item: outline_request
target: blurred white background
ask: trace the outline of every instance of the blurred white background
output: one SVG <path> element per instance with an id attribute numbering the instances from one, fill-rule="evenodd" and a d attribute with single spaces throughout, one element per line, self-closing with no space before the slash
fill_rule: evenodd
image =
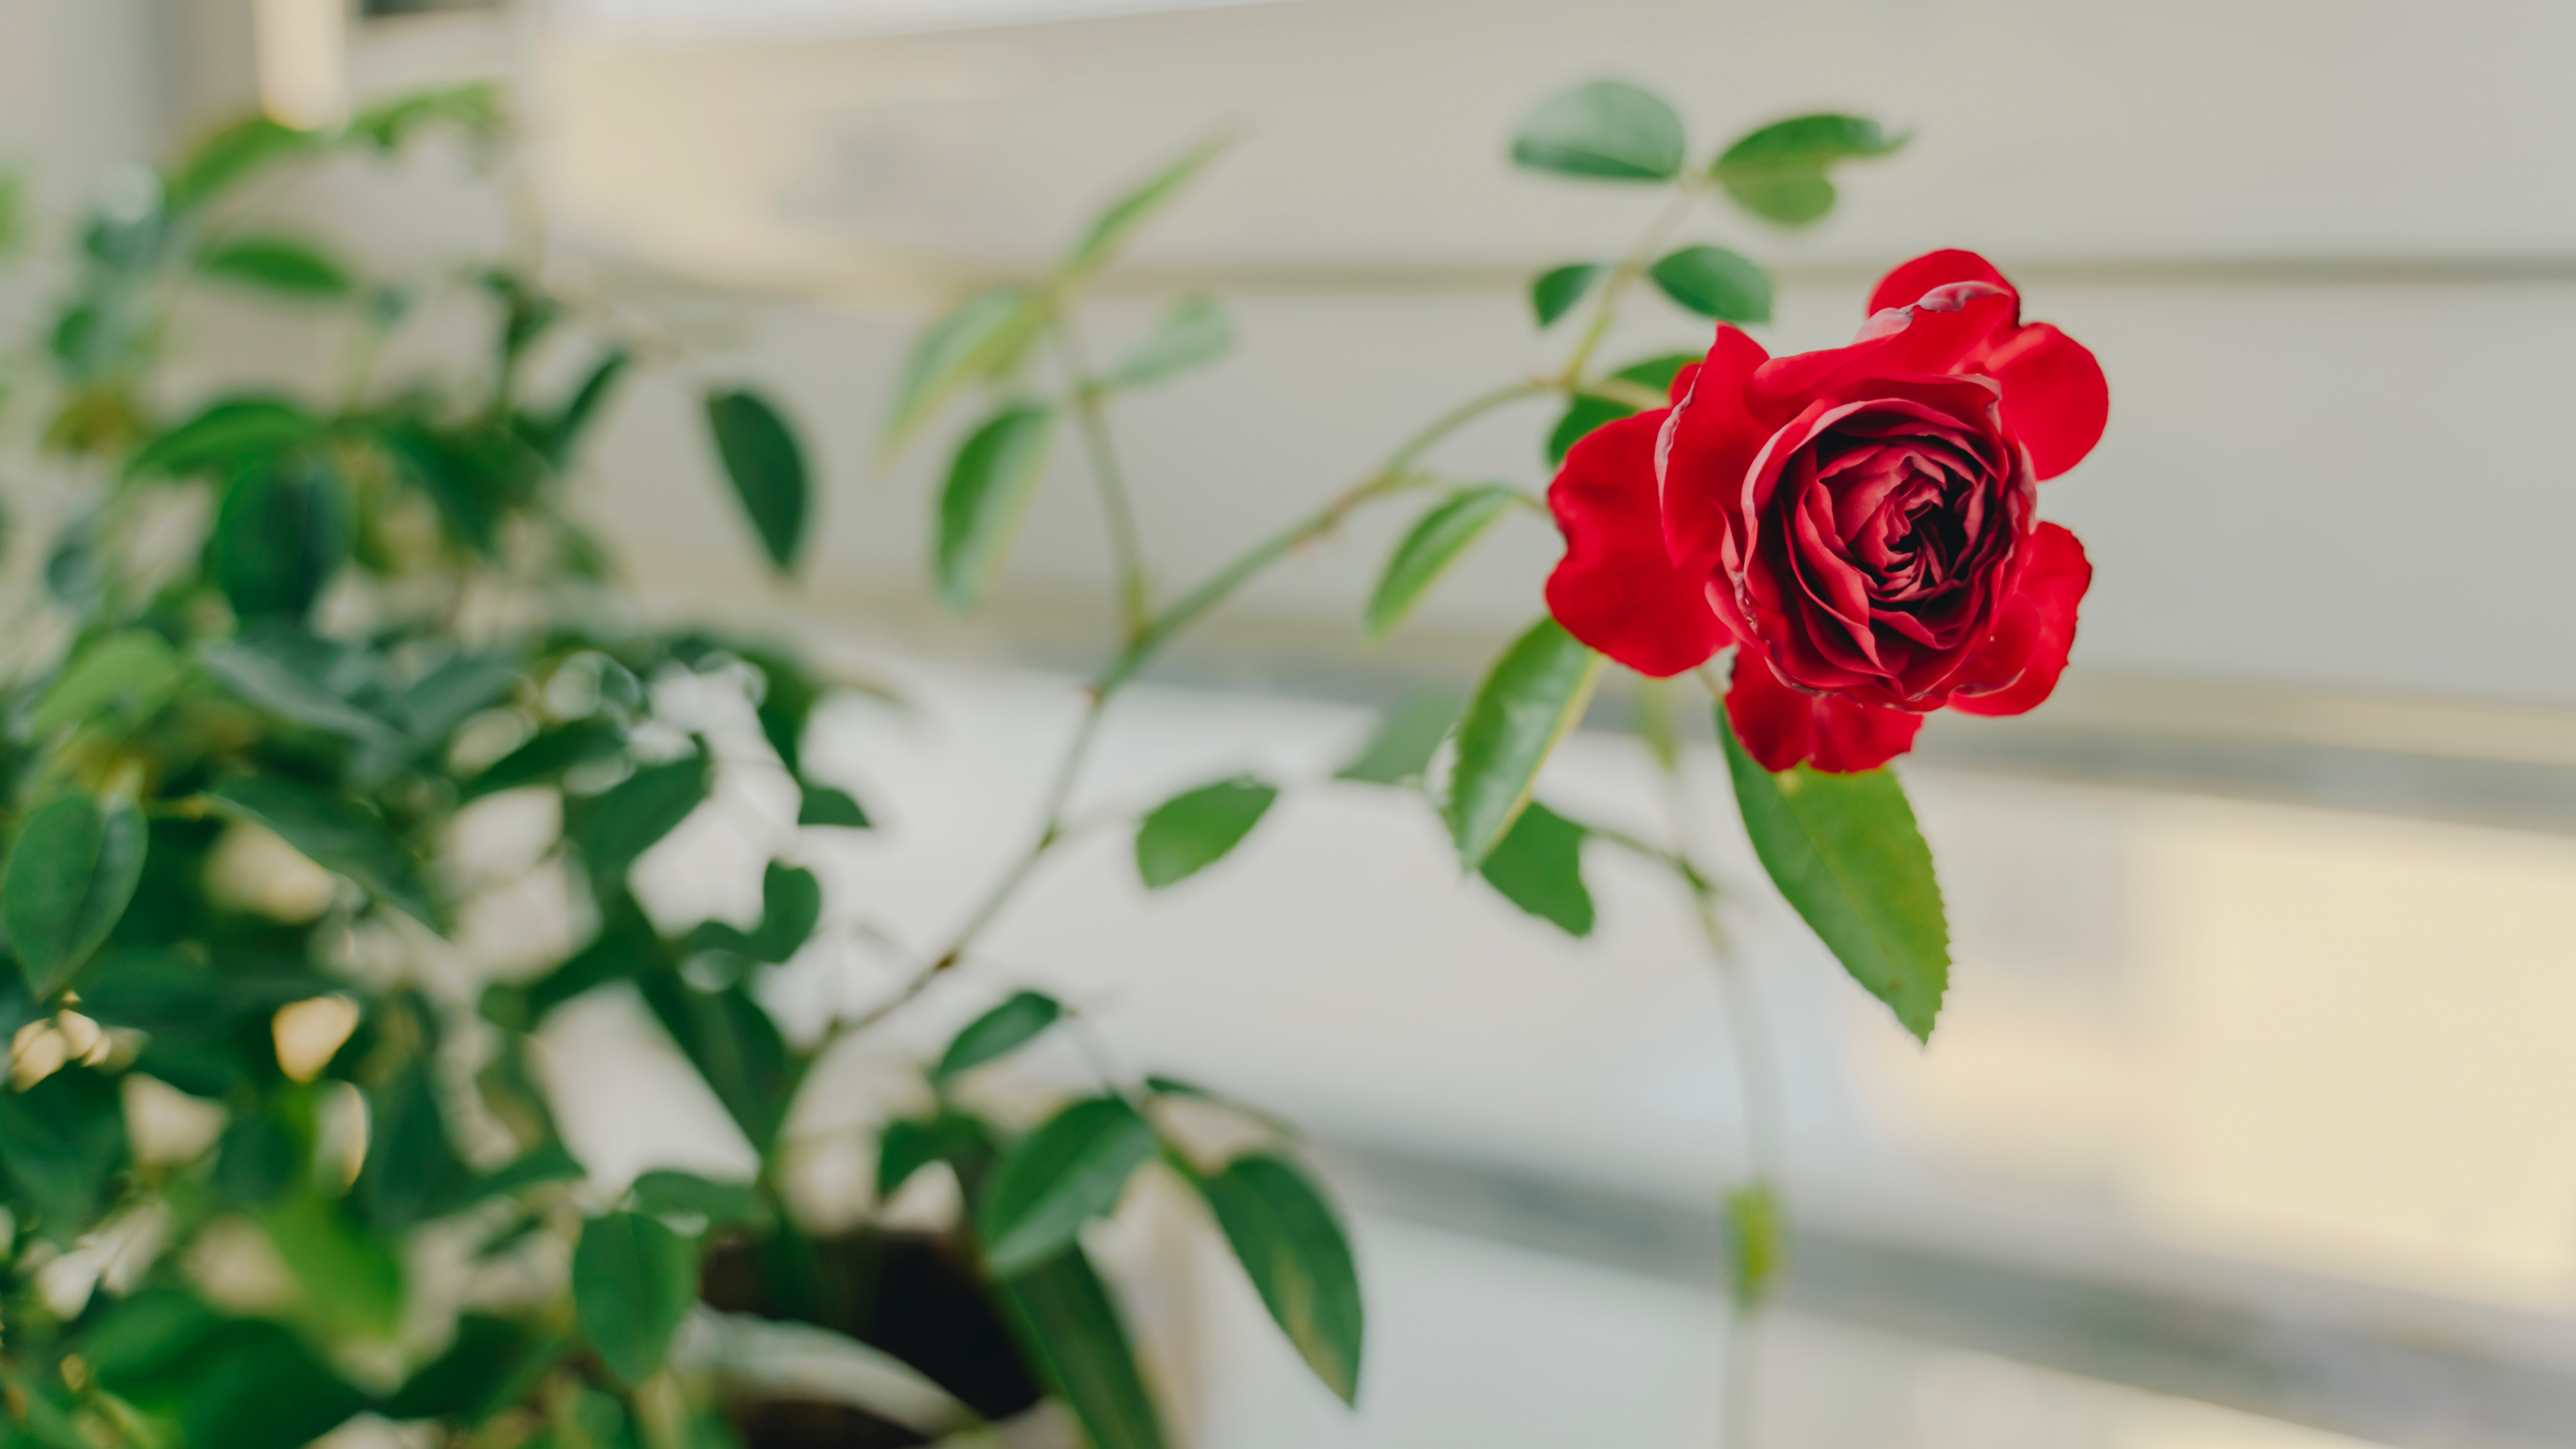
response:
<path id="1" fill-rule="evenodd" d="M 1113 351 L 1178 287 L 1217 289 L 1241 333 L 1234 361 L 1120 407 L 1157 575 L 1176 584 L 1346 483 L 1437 408 L 1545 360 L 1519 292 L 1531 271 L 1623 247 L 1650 199 L 1511 171 L 1502 138 L 1537 96 L 1606 73 L 1673 96 L 1701 151 L 1786 112 L 1853 108 L 1919 131 L 1903 155 L 1844 173 L 1842 210 L 1796 236 L 1711 210 L 1694 231 L 1776 267 L 1775 352 L 1843 341 L 1878 270 L 1936 245 L 1984 250 L 2106 365 L 2116 403 L 2102 448 L 2042 496 L 2099 569 L 2062 697 L 2026 722 L 1942 726 L 1906 773 L 1949 889 L 1960 967 L 1936 1044 L 1916 1050 L 1768 897 L 1739 842 L 1724 844 L 1732 911 L 1791 1067 L 1792 1197 L 1827 1280 L 1844 1245 L 1894 1245 L 1993 1272 L 1995 1313 L 1909 1321 L 1883 1301 L 1802 1302 L 1774 1334 L 1771 1449 L 2265 1449 L 2562 1443 L 2514 1424 L 2511 1393 L 2411 1399 L 2370 1345 L 2429 1344 L 2515 1384 L 2576 1374 L 2576 945 L 2576 671 L 2560 577 L 2576 520 L 2576 453 L 2561 445 L 2576 323 L 2576 9 L 2553 3 L 2224 3 L 1282 0 L 1230 5 L 1019 0 L 566 0 L 350 22 L 338 50 L 351 91 L 494 73 L 514 82 L 567 272 L 681 339 L 686 360 L 631 393 L 591 457 L 593 506 L 655 604 L 786 624 L 899 680 L 915 709 L 841 708 L 827 756 L 889 824 L 832 859 L 835 910 L 881 919 L 916 944 L 945 932 L 1016 842 L 1110 616 L 1103 541 L 1068 448 L 985 619 L 943 622 L 926 605 L 927 501 L 946 439 L 880 466 L 881 404 L 910 331 L 977 280 L 1035 271 L 1106 195 L 1217 128 L 1243 138 L 1112 276 L 1090 330 Z M 1093 1001 L 1128 1053 L 1280 1107 L 1349 1153 L 1375 1321 L 1366 1408 L 1352 1420 L 1310 1385 L 1223 1264 L 1209 1263 L 1169 1371 L 1191 1380 L 1204 1445 L 1704 1443 L 1716 1410 L 1714 1257 L 1549 1250 L 1493 1203 L 1363 1182 L 1391 1154 L 1703 1213 L 1738 1148 L 1719 1006 L 1676 900 L 1604 851 L 1591 861 L 1605 927 L 1578 945 L 1460 882 L 1417 801 L 1329 783 L 1297 792 L 1223 871 L 1147 902 L 1110 837 L 1056 865 L 992 942 L 1022 977 L 958 981 L 919 1037 L 1026 983 Z M 1369 517 L 1266 582 L 1121 716 L 1090 799 L 1132 802 L 1250 765 L 1302 782 L 1330 774 L 1401 678 L 1464 681 L 1535 612 L 1553 535 L 1515 519 L 1372 661 L 1357 651 L 1357 605 L 1404 518 Z M 0 4 L 0 138 L 59 212 L 107 165 L 157 155 L 257 94 L 250 0 L 7 0 Z M 793 591 L 761 580 L 688 415 L 703 383 L 756 378 L 796 412 L 827 480 L 820 543 Z M 335 176 L 285 201 L 392 268 L 501 234 L 436 155 L 405 177 Z M 1571 812 L 1648 831 L 1661 823 L 1643 754 L 1611 733 L 1578 736 L 1542 788 Z M 2070 1344 L 2005 1343 L 2021 1285 L 2093 1284 L 2181 1308 L 2166 1339 L 2056 1318 Z M 210 312 L 191 337 L 203 378 L 287 375 L 331 349 L 265 320 Z M 641 1078 L 586 1071 L 632 1036 L 612 997 L 562 1027 L 558 1078 L 625 1109 Z M 595 1167 L 726 1150 L 720 1118 L 680 1103 L 650 1141 L 592 1112 Z M 1536 485 L 1548 414 L 1533 408 L 1460 439 L 1445 467 Z M 758 881 L 709 869 L 712 815 L 658 860 L 674 910 L 742 910 Z M 789 1022 L 882 981 L 889 964 L 816 954 L 779 983 Z M 1642 356 L 1705 340 L 1698 323 L 1642 306 L 1612 346 Z"/>

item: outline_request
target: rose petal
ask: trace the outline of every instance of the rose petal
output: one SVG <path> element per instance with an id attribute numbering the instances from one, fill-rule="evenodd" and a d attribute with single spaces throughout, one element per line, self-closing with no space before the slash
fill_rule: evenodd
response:
<path id="1" fill-rule="evenodd" d="M 1676 567 L 1667 552 L 1658 505 L 1654 457 L 1664 409 L 1612 422 L 1575 443 L 1549 492 L 1549 504 L 1568 547 L 1545 587 L 1548 606 L 1558 621 L 1587 645 L 1640 672 L 1662 678 L 1703 663 L 1731 638 L 1706 601 L 1705 574 Z"/>
<path id="2" fill-rule="evenodd" d="M 1921 255 L 1892 269 L 1873 290 L 1866 307 L 1871 315 L 1888 308 L 1911 306 L 1937 288 L 1964 281 L 1988 283 L 2013 292 L 2012 286 L 1992 264 L 1975 252 L 1949 248 Z"/>
<path id="3" fill-rule="evenodd" d="M 1662 454 L 1656 460 L 1666 543 L 1671 560 L 1703 573 L 1714 566 L 1737 515 L 1747 470 L 1780 420 L 1754 417 L 1742 397 L 1745 380 L 1769 359 L 1766 350 L 1739 329 L 1721 323 L 1705 362 L 1676 379 L 1677 390 L 1689 379 L 1687 391 L 1678 392 Z"/>
<path id="4" fill-rule="evenodd" d="M 2002 414 L 2007 428 L 2028 448 L 2036 476 L 2043 481 L 2060 475 L 2077 465 L 2097 443 L 2107 423 L 2109 404 L 2107 380 L 2092 353 L 2050 324 L 2026 325 L 1988 352 L 1982 369 L 2003 388 Z"/>
<path id="5" fill-rule="evenodd" d="M 2061 525 L 2043 522 L 2021 546 L 2026 554 L 2013 598 L 2007 602 L 1995 637 L 1963 673 L 1973 677 L 2003 677 L 2006 681 L 1991 689 L 1953 694 L 1949 704 L 1965 713 L 1987 717 L 2021 714 L 2048 699 L 2065 665 L 2076 633 L 2079 606 L 2093 571 L 2078 539 Z"/>
<path id="6" fill-rule="evenodd" d="M 1804 694 L 1782 682 L 1766 658 L 1750 647 L 1739 649 L 1725 706 L 1731 728 L 1752 758 L 1776 774 L 1806 760 L 1825 773 L 1855 773 L 1875 769 L 1910 748 L 1923 720 L 1919 714 L 1858 704 L 1838 696 Z"/>

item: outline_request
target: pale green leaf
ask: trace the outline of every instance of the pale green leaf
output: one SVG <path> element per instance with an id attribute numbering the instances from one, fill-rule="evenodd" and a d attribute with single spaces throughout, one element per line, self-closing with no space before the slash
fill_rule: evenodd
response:
<path id="1" fill-rule="evenodd" d="M 1475 870 L 1492 853 L 1524 810 L 1541 766 L 1563 736 L 1579 722 L 1600 674 L 1602 657 L 1576 640 L 1552 619 L 1543 619 L 1510 646 L 1485 678 L 1460 728 L 1446 817 L 1463 866 Z"/>
<path id="2" fill-rule="evenodd" d="M 1737 323 L 1766 323 L 1772 315 L 1773 289 L 1770 278 L 1761 268 L 1735 252 L 1713 246 L 1697 245 L 1674 251 L 1654 263 L 1649 274 L 1658 287 L 1678 305 L 1708 318 Z"/>
<path id="3" fill-rule="evenodd" d="M 1045 468 L 1056 413 L 1050 407 L 1021 404 L 992 417 L 965 441 L 955 458 L 941 494 L 934 562 L 935 585 L 943 606 L 962 614 L 979 604 L 999 572 Z"/>
<path id="4" fill-rule="evenodd" d="M 1393 552 L 1365 609 L 1364 634 L 1372 644 L 1382 639 L 1414 609 L 1437 581 L 1493 522 L 1516 504 L 1531 501 L 1518 489 L 1504 485 L 1487 484 L 1455 491 L 1424 514 Z"/>
<path id="5" fill-rule="evenodd" d="M 1008 372 L 1036 334 L 1044 316 L 1040 302 L 1023 288 L 1004 285 L 979 292 L 922 331 L 903 364 L 883 436 L 882 452 L 896 453 L 957 391 L 972 382 Z"/>
<path id="6" fill-rule="evenodd" d="M 1401 785 L 1421 779 L 1459 714 L 1461 701 L 1450 692 L 1425 689 L 1408 694 L 1387 711 L 1360 753 L 1334 775 L 1338 779 L 1382 785 Z"/>
<path id="7" fill-rule="evenodd" d="M 1058 288 L 1071 291 L 1113 260 L 1143 223 L 1180 191 L 1203 167 L 1231 144 L 1231 137 L 1219 135 L 1206 140 L 1104 210 L 1069 254 L 1058 272 Z"/>
<path id="8" fill-rule="evenodd" d="M 1232 325 L 1221 307 L 1213 297 L 1195 295 L 1181 299 L 1157 323 L 1153 331 L 1112 367 L 1102 381 L 1112 388 L 1139 388 L 1215 361 L 1229 352 L 1234 340 Z"/>
<path id="9" fill-rule="evenodd" d="M 1631 84 L 1604 79 L 1563 91 L 1539 103 L 1523 120 L 1512 142 L 1511 157 L 1520 166 L 1583 177 L 1615 180 L 1666 181 L 1678 175 L 1685 161 L 1686 141 L 1681 120 L 1665 101 Z"/>

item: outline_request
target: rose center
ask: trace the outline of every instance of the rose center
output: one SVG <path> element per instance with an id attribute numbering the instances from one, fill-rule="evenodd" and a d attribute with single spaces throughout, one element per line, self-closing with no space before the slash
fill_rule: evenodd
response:
<path id="1" fill-rule="evenodd" d="M 1924 437 L 1852 438 L 1819 460 L 1819 480 L 1827 490 L 1843 555 L 1868 577 L 1871 599 L 1882 606 L 1916 603 L 1954 591 L 1965 584 L 1958 565 L 1974 537 L 1982 500 L 1976 463 L 1945 440 Z"/>

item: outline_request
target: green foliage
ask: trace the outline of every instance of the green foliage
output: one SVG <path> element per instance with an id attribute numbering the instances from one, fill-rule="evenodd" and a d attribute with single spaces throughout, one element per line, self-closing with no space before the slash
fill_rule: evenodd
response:
<path id="1" fill-rule="evenodd" d="M 1020 991 L 972 1021 L 955 1036 L 932 1072 L 933 1081 L 942 1082 L 1014 1051 L 1052 1026 L 1064 1013 L 1056 999 L 1033 991 Z"/>
<path id="2" fill-rule="evenodd" d="M 1182 298 L 1157 323 L 1153 331 L 1109 369 L 1101 381 L 1111 388 L 1134 388 L 1147 386 L 1218 360 L 1230 350 L 1234 340 L 1231 324 L 1218 302 L 1202 294 Z"/>
<path id="3" fill-rule="evenodd" d="M 661 1366 L 673 1337 L 697 1294 L 695 1245 L 649 1215 L 620 1210 L 586 1221 L 571 1266 L 574 1300 L 583 1335 L 609 1369 L 628 1385 L 641 1384 Z"/>
<path id="4" fill-rule="evenodd" d="M 1155 1402 L 1143 1380 L 1129 1334 L 1111 1296 L 1083 1251 L 1074 1245 L 1053 1258 L 1011 1276 L 999 1284 L 999 1294 L 1018 1339 L 1054 1392 L 1071 1408 L 1091 1449 L 1163 1449 L 1168 1442 Z"/>
<path id="5" fill-rule="evenodd" d="M 935 1162 L 945 1161 L 956 1167 L 962 1180 L 978 1178 L 998 1153 L 991 1129 L 979 1119 L 957 1110 L 944 1108 L 929 1118 L 901 1118 L 886 1125 L 880 1139 L 876 1190 L 880 1200 L 892 1197 L 918 1170 Z"/>
<path id="6" fill-rule="evenodd" d="M 973 381 L 997 379 L 1011 372 L 1037 333 L 1045 315 L 1038 298 L 1018 286 L 999 286 L 977 293 L 923 331 L 909 353 L 901 371 L 883 437 L 883 449 L 889 455 L 900 450 L 939 409 Z"/>
<path id="7" fill-rule="evenodd" d="M 1581 847 L 1589 831 L 1533 800 L 1478 868 L 1482 877 L 1515 906 L 1579 938 L 1590 935 L 1595 923 L 1595 906 L 1581 873 Z"/>
<path id="8" fill-rule="evenodd" d="M 725 470 L 736 495 L 777 572 L 790 573 L 802 543 L 809 503 L 809 485 L 806 467 L 798 441 L 774 405 L 748 390 L 709 394 L 705 404 L 709 424 Z"/>
<path id="9" fill-rule="evenodd" d="M 1671 252 L 1653 264 L 1648 275 L 1669 298 L 1682 307 L 1709 318 L 1736 323 L 1757 323 L 1770 321 L 1774 292 L 1768 275 L 1749 260 L 1732 251 L 1708 245 L 1696 245 Z"/>
<path id="10" fill-rule="evenodd" d="M 1419 519 L 1391 556 L 1365 609 L 1364 631 L 1371 643 L 1382 639 L 1408 615 L 1449 567 L 1510 507 L 1530 500 L 1519 490 L 1508 485 L 1488 484 L 1454 491 Z"/>
<path id="11" fill-rule="evenodd" d="M 1398 701 L 1381 718 L 1379 725 L 1358 755 L 1336 772 L 1336 779 L 1383 785 L 1399 785 L 1421 781 L 1459 714 L 1460 700 L 1445 691 L 1418 689 Z"/>
<path id="12" fill-rule="evenodd" d="M 1627 401 L 1578 391 L 1551 432 L 1547 446 L 1550 465 L 1561 465 L 1574 443 L 1607 423 L 1633 415 L 1640 410 Z M 1610 375 L 1613 379 L 1665 395 L 1681 368 L 1701 361 L 1695 354 L 1666 354 L 1623 367 Z"/>
<path id="13" fill-rule="evenodd" d="M 1905 146 L 1908 134 L 1889 135 L 1872 119 L 1829 113 L 1795 117 L 1757 129 L 1734 143 L 1714 163 L 1709 174 L 1739 206 L 1754 214 L 1785 225 L 1802 225 L 1822 218 L 1835 203 L 1836 193 L 1827 173 L 1840 162 L 1886 156 Z"/>
<path id="14" fill-rule="evenodd" d="M 1729 729 L 1721 707 L 1716 720 L 1743 819 L 1757 855 L 1782 894 L 1856 981 L 1888 1005 L 1908 1031 L 1928 1042 L 1946 990 L 1950 961 L 1942 897 L 1930 856 L 1900 784 L 1887 769 L 1837 776 L 1801 766 L 1774 776 L 1751 758 Z"/>
<path id="15" fill-rule="evenodd" d="M 444 928 L 445 911 L 430 891 L 418 861 L 380 818 L 356 799 L 281 777 L 244 775 L 220 781 L 207 794 L 217 809 L 267 827 L 315 862 L 354 881 L 380 901 L 437 930 Z"/>
<path id="16" fill-rule="evenodd" d="M 967 613 L 980 603 L 998 574 L 1044 471 L 1056 415 L 1051 407 L 1019 404 L 995 415 L 968 437 L 955 456 L 940 496 L 933 572 L 939 601 L 952 612 Z"/>
<path id="17" fill-rule="evenodd" d="M 1071 1247 L 1080 1226 L 1114 1208 L 1134 1171 L 1156 1153 L 1155 1130 L 1127 1101 L 1116 1097 L 1097 1097 L 1074 1102 L 1004 1153 L 977 1201 L 976 1224 L 986 1260 L 996 1274 L 1008 1279 L 1053 1259 Z"/>
<path id="18" fill-rule="evenodd" d="M 1220 135 L 1206 140 L 1106 208 L 1070 252 L 1058 274 L 1057 284 L 1062 290 L 1077 287 L 1110 262 L 1126 246 L 1136 231 L 1232 142 L 1230 137 Z"/>
<path id="19" fill-rule="evenodd" d="M 1218 1174 L 1197 1178 L 1197 1185 L 1271 1315 L 1319 1379 L 1346 1403 L 1356 1404 L 1364 1335 L 1364 1310 L 1356 1271 L 1344 1230 L 1328 1199 L 1296 1163 L 1272 1152 L 1240 1156 Z"/>
<path id="20" fill-rule="evenodd" d="M 700 1218 L 710 1227 L 730 1225 L 765 1227 L 774 1219 L 768 1204 L 753 1183 L 715 1180 L 687 1172 L 659 1169 L 641 1174 L 630 1188 L 638 1210 L 658 1217 Z"/>
<path id="21" fill-rule="evenodd" d="M 291 297 L 321 299 L 339 299 L 353 291 L 353 281 L 345 268 L 312 245 L 285 237 L 255 237 L 228 240 L 205 250 L 198 258 L 198 268 L 208 276 Z"/>
<path id="22" fill-rule="evenodd" d="M 1533 314 L 1538 326 L 1545 329 L 1561 318 L 1588 294 L 1612 269 L 1604 264 L 1587 262 L 1565 265 L 1540 274 L 1531 284 L 1530 299 Z"/>
<path id="23" fill-rule="evenodd" d="M 320 457 L 298 456 L 256 465 L 235 480 L 228 490 L 215 529 L 216 577 L 228 602 L 244 622 L 266 619 L 301 620 L 308 614 L 350 554 L 352 525 L 349 504 L 339 476 Z"/>
<path id="24" fill-rule="evenodd" d="M 859 801 L 848 792 L 832 787 L 809 784 L 803 786 L 797 820 L 798 825 L 858 829 L 873 829 L 871 818 Z"/>
<path id="25" fill-rule="evenodd" d="M 625 873 L 637 858 L 679 826 L 706 798 L 712 786 L 712 761 L 702 741 L 682 759 L 642 767 L 603 794 L 566 800 L 565 834 L 580 850 L 596 891 L 621 889 Z"/>
<path id="26" fill-rule="evenodd" d="M 1527 806 L 1539 769 L 1564 735 L 1580 721 L 1599 676 L 1602 657 L 1578 642 L 1551 618 L 1540 621 L 1511 645 L 1484 679 L 1458 730 L 1456 763 L 1445 814 L 1463 867 L 1476 870 L 1493 853 Z"/>
<path id="27" fill-rule="evenodd" d="M 148 840 L 143 816 L 129 800 L 111 800 L 105 805 L 78 794 L 59 797 L 31 814 L 19 832 L 0 883 L 0 921 L 36 1001 L 50 1001 L 99 947 L 125 911 L 142 876 Z"/>
<path id="28" fill-rule="evenodd" d="M 1512 141 L 1511 160 L 1524 167 L 1586 178 L 1628 181 L 1667 181 L 1679 176 L 1685 160 L 1686 140 L 1681 120 L 1666 102 L 1641 88 L 1621 81 L 1601 80 L 1574 87 L 1543 100 L 1524 117 Z"/>
<path id="29" fill-rule="evenodd" d="M 86 1067 L 66 1067 L 21 1091 L 0 1092 L 0 1163 L 15 1198 L 34 1210 L 36 1229 L 52 1242 L 68 1246 L 96 1222 L 106 1205 L 111 1182 L 128 1157 L 126 1123 L 115 1077 Z"/>
<path id="30" fill-rule="evenodd" d="M 1277 788 L 1252 776 L 1242 775 L 1185 792 L 1151 811 L 1140 824 L 1133 850 L 1140 878 L 1149 890 L 1161 890 L 1193 875 L 1226 856 L 1250 833 L 1277 798 Z"/>

